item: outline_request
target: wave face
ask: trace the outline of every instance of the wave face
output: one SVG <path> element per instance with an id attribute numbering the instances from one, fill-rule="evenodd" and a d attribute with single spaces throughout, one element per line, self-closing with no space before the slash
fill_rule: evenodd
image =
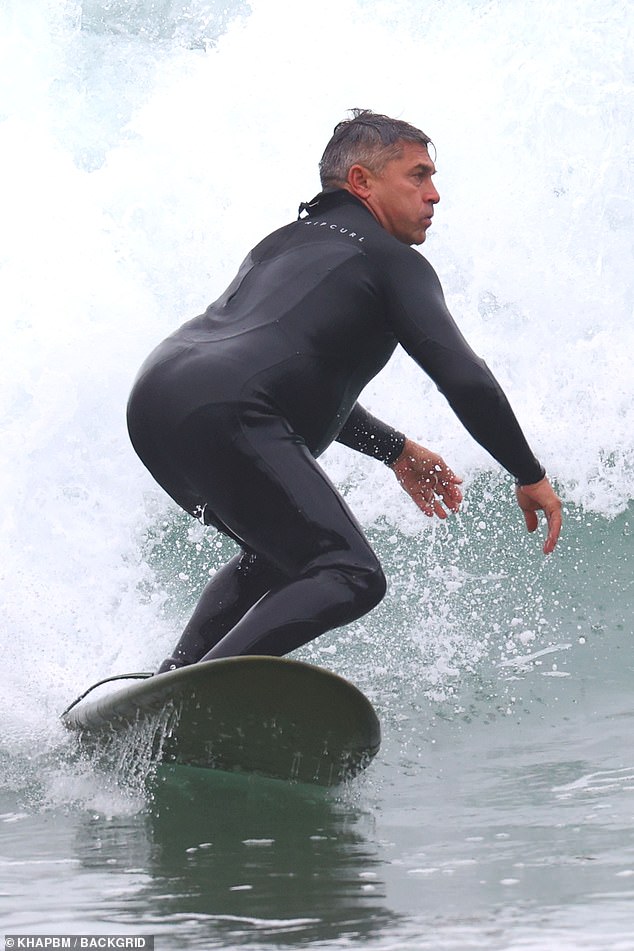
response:
<path id="1" fill-rule="evenodd" d="M 137 368 L 156 342 L 220 294 L 249 246 L 296 215 L 297 204 L 318 192 L 317 161 L 335 123 L 356 105 L 400 116 L 425 129 L 435 142 L 441 203 L 424 250 L 441 277 L 449 305 L 467 338 L 500 378 L 532 445 L 566 502 L 566 531 L 556 555 L 544 561 L 537 538 L 526 536 L 511 499 L 509 480 L 461 428 L 434 387 L 404 355 L 398 355 L 363 395 L 369 409 L 440 452 L 466 480 L 463 513 L 443 526 L 418 517 L 385 468 L 335 446 L 323 462 L 363 522 L 391 578 L 389 596 L 373 615 L 306 648 L 301 654 L 351 677 L 370 694 L 383 715 L 387 761 L 397 773 L 429 751 L 428 719 L 483 723 L 540 709 L 573 711 L 583 691 L 600 707 L 626 694 L 631 634 L 632 488 L 634 476 L 634 271 L 632 264 L 634 225 L 634 18 L 619 0 L 580 0 L 572 6 L 536 0 L 502 4 L 487 0 L 323 0 L 318 6 L 281 0 L 226 3 L 210 0 L 5 0 L 0 15 L 1 292 L 3 369 L 0 390 L 2 542 L 3 760 L 7 787 L 24 790 L 64 746 L 56 715 L 89 683 L 111 673 L 152 668 L 169 651 L 206 577 L 228 557 L 231 546 L 176 511 L 141 467 L 127 440 L 123 408 Z M 57 802 L 75 796 L 51 766 L 48 794 Z"/>

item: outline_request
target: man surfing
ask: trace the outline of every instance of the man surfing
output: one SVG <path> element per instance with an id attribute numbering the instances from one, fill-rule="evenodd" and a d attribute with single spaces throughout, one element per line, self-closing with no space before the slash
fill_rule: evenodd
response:
<path id="1" fill-rule="evenodd" d="M 249 253 L 226 292 L 200 316 L 184 324 L 153 351 L 141 368 L 128 403 L 128 427 L 134 448 L 155 479 L 184 510 L 234 539 L 242 550 L 212 577 L 171 656 L 160 665 L 159 673 L 204 660 L 249 654 L 282 656 L 331 629 L 357 619 L 378 604 L 387 588 L 382 569 L 358 522 L 316 460 L 333 440 L 384 462 L 425 515 L 445 518 L 461 504 L 460 480 L 441 457 L 369 414 L 356 399 L 400 344 L 442 392 L 467 430 L 516 480 L 516 497 L 530 532 L 538 526 L 537 511 L 544 511 L 549 526 L 543 552 L 552 553 L 561 530 L 561 503 L 526 440 L 503 391 L 485 363 L 469 347 L 447 309 L 440 283 L 431 265 L 411 246 L 423 244 L 438 200 L 428 136 L 407 123 L 364 110 L 353 110 L 352 117 L 338 124 L 320 162 L 322 192 L 301 207 L 299 219 L 270 234 Z"/>

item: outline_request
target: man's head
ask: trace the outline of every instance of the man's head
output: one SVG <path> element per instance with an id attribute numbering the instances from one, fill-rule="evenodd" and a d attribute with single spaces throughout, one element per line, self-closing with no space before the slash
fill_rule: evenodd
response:
<path id="1" fill-rule="evenodd" d="M 338 124 L 319 164 L 322 188 L 345 188 L 365 204 L 384 228 L 396 238 L 406 244 L 419 244 L 423 242 L 433 214 L 433 207 L 440 199 L 432 180 L 435 167 L 428 150 L 431 140 L 426 134 L 405 122 L 356 108 L 352 113 L 353 117 Z"/>

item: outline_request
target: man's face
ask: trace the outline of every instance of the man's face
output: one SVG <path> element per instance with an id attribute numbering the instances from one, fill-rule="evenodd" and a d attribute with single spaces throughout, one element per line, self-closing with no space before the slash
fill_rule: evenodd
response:
<path id="1" fill-rule="evenodd" d="M 381 225 L 398 240 L 409 245 L 419 245 L 425 241 L 427 229 L 430 227 L 435 204 L 441 199 L 431 179 L 436 169 L 426 147 L 405 141 L 402 145 L 402 156 L 388 162 L 380 173 L 376 174 L 366 171 L 367 196 L 365 202 Z"/>

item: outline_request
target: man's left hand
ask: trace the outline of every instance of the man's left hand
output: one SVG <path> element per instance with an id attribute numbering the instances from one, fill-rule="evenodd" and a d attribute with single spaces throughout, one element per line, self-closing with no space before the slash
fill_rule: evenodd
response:
<path id="1" fill-rule="evenodd" d="M 548 530 L 546 540 L 543 547 L 544 554 L 550 554 L 556 546 L 562 528 L 562 504 L 560 499 L 555 493 L 547 477 L 534 484 L 516 486 L 516 496 L 518 504 L 524 514 L 527 530 L 532 533 L 538 526 L 537 511 L 543 511 L 546 515 Z"/>
<path id="2" fill-rule="evenodd" d="M 459 486 L 462 481 L 446 464 L 440 455 L 406 438 L 402 453 L 391 466 L 400 484 L 424 514 L 430 517 L 436 516 L 442 519 L 448 518 L 446 509 L 452 512 L 457 512 L 463 497 Z"/>

